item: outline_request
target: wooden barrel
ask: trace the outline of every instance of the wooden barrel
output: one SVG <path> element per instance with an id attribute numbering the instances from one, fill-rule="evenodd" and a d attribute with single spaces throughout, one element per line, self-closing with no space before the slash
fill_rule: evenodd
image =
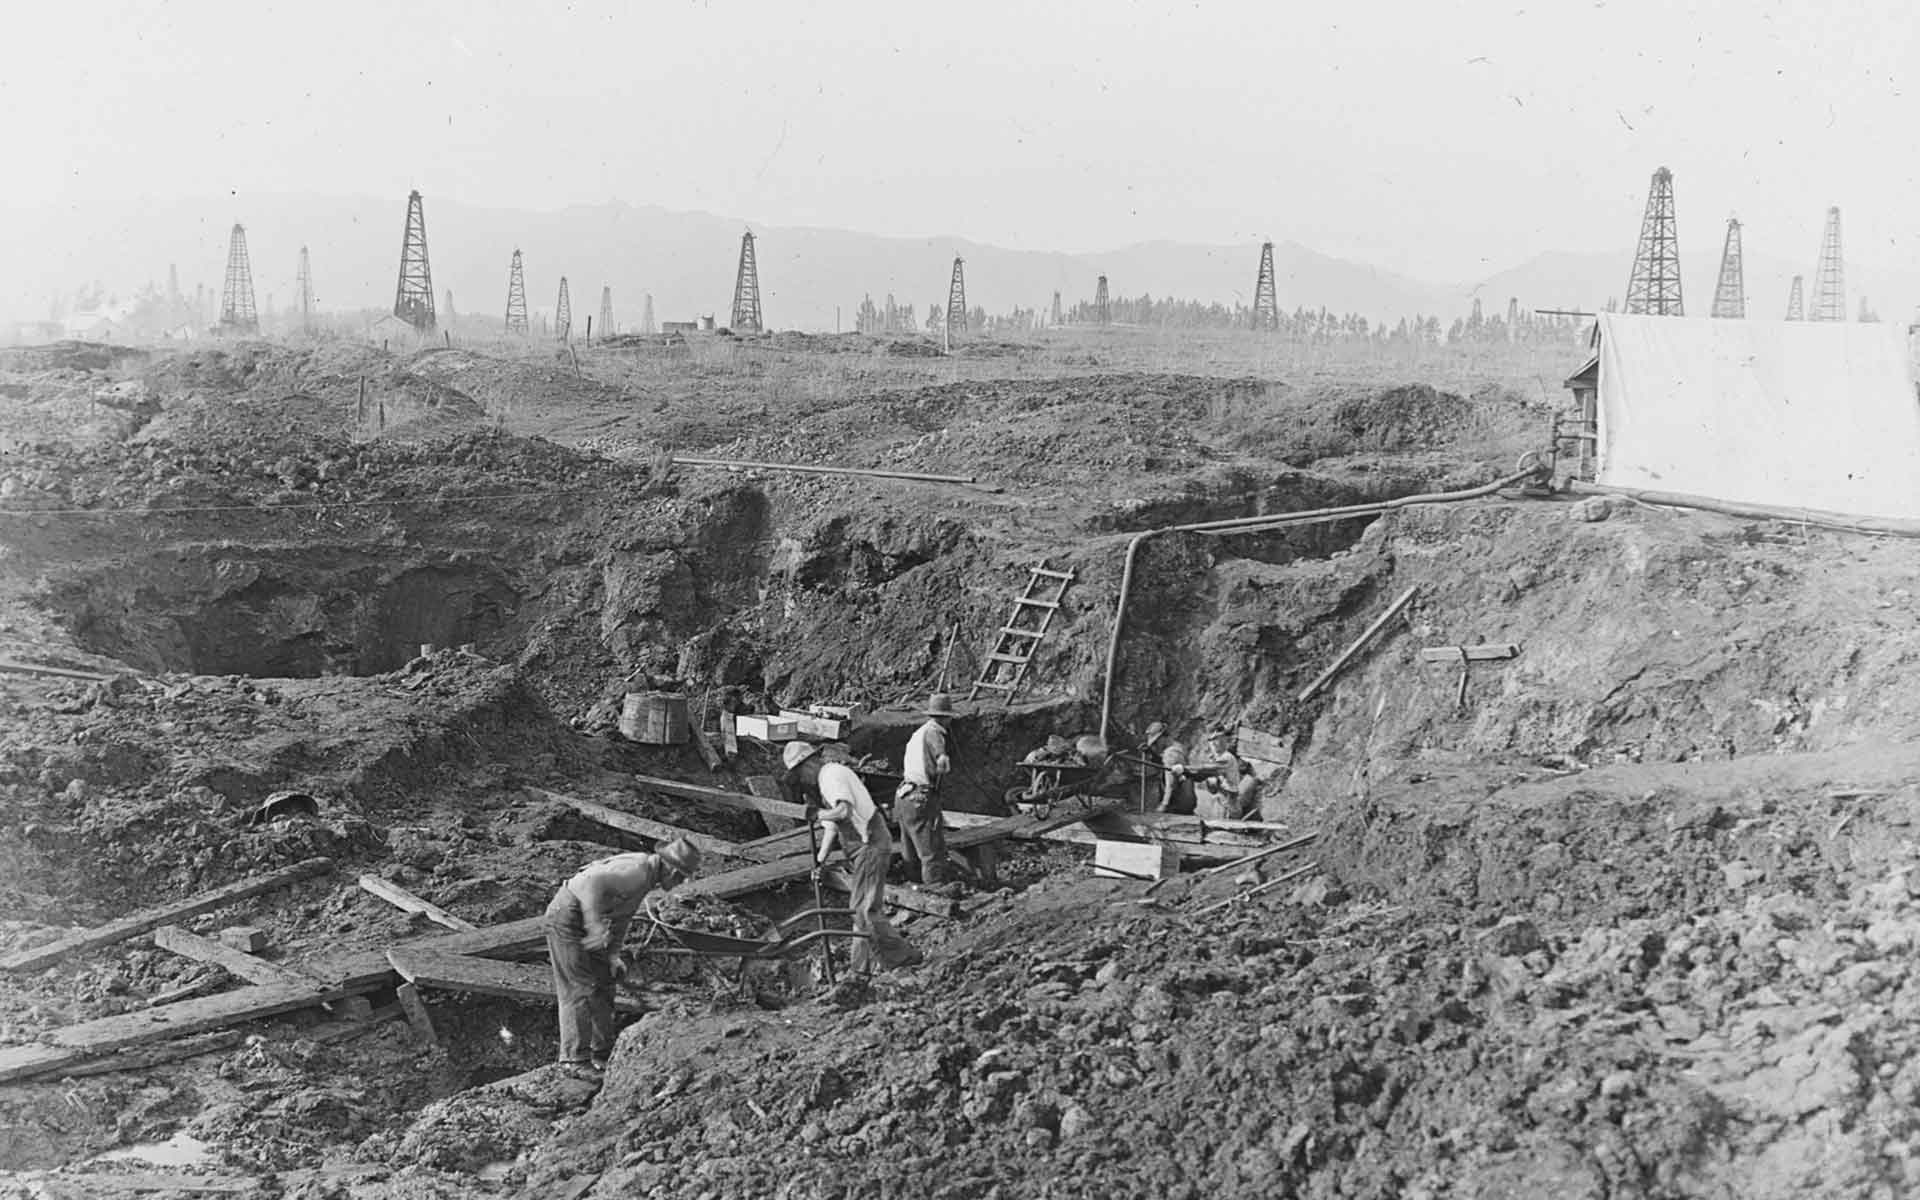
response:
<path id="1" fill-rule="evenodd" d="M 688 704 L 684 694 L 665 692 L 627 693 L 624 702 L 619 727 L 625 738 L 645 744 L 666 745 L 684 744 L 689 738 Z"/>

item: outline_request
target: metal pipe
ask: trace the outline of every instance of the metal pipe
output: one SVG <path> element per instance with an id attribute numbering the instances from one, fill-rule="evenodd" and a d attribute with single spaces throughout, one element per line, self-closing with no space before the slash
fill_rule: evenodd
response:
<path id="1" fill-rule="evenodd" d="M 1576 480 L 1569 483 L 1569 490 L 1577 494 L 1593 496 L 1615 495 L 1654 505 L 1695 509 L 1743 518 L 1774 520 L 1848 532 L 1901 537 L 1920 537 L 1920 520 L 1852 515 L 1819 510 L 1720 500 L 1688 494 L 1598 484 Z"/>
<path id="2" fill-rule="evenodd" d="M 1184 524 L 1143 531 L 1129 541 L 1107 655 L 1099 736 L 1108 742 L 1115 672 L 1133 574 L 1139 548 L 1149 538 L 1168 533 L 1187 532 L 1222 535 L 1380 515 L 1396 509 L 1421 505 L 1452 503 L 1483 497 L 1538 475 L 1542 469 L 1536 465 L 1481 486 L 1449 492 L 1420 494 L 1374 503 Z"/>
<path id="3" fill-rule="evenodd" d="M 971 484 L 976 482 L 976 476 L 958 476 L 844 467 L 833 467 L 697 457 L 676 456 L 671 459 L 673 465 L 769 470 L 828 475 L 848 475 L 940 483 Z"/>

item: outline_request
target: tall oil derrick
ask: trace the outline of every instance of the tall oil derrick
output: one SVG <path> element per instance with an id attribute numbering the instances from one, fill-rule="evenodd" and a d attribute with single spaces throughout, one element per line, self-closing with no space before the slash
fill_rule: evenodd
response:
<path id="1" fill-rule="evenodd" d="M 1671 170 L 1661 166 L 1653 175 L 1626 298 L 1626 313 L 1633 314 L 1683 316 L 1681 274 Z"/>
<path id="2" fill-rule="evenodd" d="M 945 312 L 945 332 L 948 337 L 968 332 L 969 321 L 963 269 L 963 258 L 956 256 L 953 263 L 948 300 Z"/>
<path id="3" fill-rule="evenodd" d="M 743 234 L 738 266 L 730 327 L 736 333 L 758 333 L 762 331 L 762 312 L 753 234 L 749 231 Z"/>
<path id="4" fill-rule="evenodd" d="M 644 297 L 641 333 L 650 335 L 657 332 L 654 314 L 653 301 L 650 293 L 645 293 Z"/>
<path id="5" fill-rule="evenodd" d="M 1052 297 L 1050 325 L 1057 327 L 1063 324 L 1063 319 L 1061 293 L 1054 289 Z"/>
<path id="6" fill-rule="evenodd" d="M 1843 322 L 1847 320 L 1842 255 L 1840 210 L 1837 206 L 1829 208 L 1822 242 L 1810 318 L 1815 321 L 1834 321 Z"/>
<path id="7" fill-rule="evenodd" d="M 1273 244 L 1269 241 L 1262 244 L 1254 298 L 1253 317 L 1253 327 L 1257 330 L 1271 332 L 1279 330 L 1279 319 L 1273 259 Z"/>
<path id="8" fill-rule="evenodd" d="M 510 335 L 526 336 L 530 332 L 523 274 L 522 252 L 516 248 L 512 255 L 510 269 L 509 288 L 506 306 L 505 331 Z"/>
<path id="9" fill-rule="evenodd" d="M 1792 278 L 1785 320 L 1794 321 L 1800 321 L 1805 319 L 1803 296 L 1803 276 L 1795 274 Z"/>
<path id="10" fill-rule="evenodd" d="M 1713 318 L 1744 319 L 1746 315 L 1741 229 L 1740 221 L 1729 217 L 1723 250 L 1723 256 L 1710 315 Z"/>
<path id="11" fill-rule="evenodd" d="M 612 336 L 614 332 L 613 321 L 613 310 L 610 285 L 603 285 L 599 316 L 601 335 L 603 339 Z"/>
<path id="12" fill-rule="evenodd" d="M 1097 277 L 1094 305 L 1095 318 L 1098 324 L 1106 325 L 1111 323 L 1111 309 L 1107 276 L 1103 274 Z"/>
<path id="13" fill-rule="evenodd" d="M 457 316 L 454 304 L 453 294 L 450 287 L 443 290 L 443 299 L 441 310 L 447 327 L 452 328 L 457 322 Z"/>
<path id="14" fill-rule="evenodd" d="M 307 246 L 302 246 L 299 251 L 296 288 L 296 307 L 300 331 L 304 334 L 310 334 L 312 330 L 313 295 L 309 252 Z"/>
<path id="15" fill-rule="evenodd" d="M 405 231 L 393 314 L 423 333 L 432 332 L 437 326 L 425 228 L 422 196 L 417 189 L 409 193 Z"/>
<path id="16" fill-rule="evenodd" d="M 257 334 L 259 326 L 244 227 L 236 222 L 231 231 L 229 253 L 222 296 L 219 326 L 224 332 Z"/>
<path id="17" fill-rule="evenodd" d="M 554 319 L 554 335 L 557 340 L 567 341 L 570 333 L 571 313 L 568 280 L 563 275 L 560 280 Z"/>

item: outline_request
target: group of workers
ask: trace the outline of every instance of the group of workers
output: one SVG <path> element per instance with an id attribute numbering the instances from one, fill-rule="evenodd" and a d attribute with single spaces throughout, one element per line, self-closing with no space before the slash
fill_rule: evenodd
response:
<path id="1" fill-rule="evenodd" d="M 1260 783 L 1248 763 L 1237 754 L 1235 729 L 1222 725 L 1209 727 L 1203 737 L 1203 749 L 1191 755 L 1185 745 L 1169 737 L 1166 725 L 1156 720 L 1148 725 L 1141 749 L 1148 761 L 1160 764 L 1162 780 L 1161 797 L 1155 811 L 1197 815 L 1203 820 L 1235 820 L 1257 815 Z"/>
<path id="2" fill-rule="evenodd" d="M 613 991 L 629 970 L 621 952 L 629 926 L 649 892 L 669 890 L 698 873 L 701 851 L 684 838 L 676 838 L 651 851 L 619 854 L 588 865 L 559 887 L 546 910 L 545 924 L 559 1019 L 559 1061 L 563 1069 L 582 1077 L 597 1077 L 604 1069 L 614 1043 Z M 859 774 L 846 764 L 823 757 L 819 744 L 793 740 L 783 750 L 782 763 L 788 788 L 816 802 L 817 837 L 812 873 L 816 883 L 838 849 L 851 861 L 851 918 L 857 935 L 851 960 L 855 973 L 914 966 L 924 959 L 891 924 L 884 911 L 884 893 L 894 845 L 886 818 Z M 937 692 L 928 699 L 925 722 L 911 734 L 904 754 L 903 779 L 893 797 L 894 816 L 903 834 L 903 855 L 909 874 L 925 884 L 940 885 L 952 879 L 942 823 L 941 782 L 952 768 L 944 722 L 957 715 L 950 696 Z"/>

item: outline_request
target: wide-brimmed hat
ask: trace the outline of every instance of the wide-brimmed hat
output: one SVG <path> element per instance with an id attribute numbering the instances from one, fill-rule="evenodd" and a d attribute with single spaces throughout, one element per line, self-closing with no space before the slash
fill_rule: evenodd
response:
<path id="1" fill-rule="evenodd" d="M 950 695 L 943 692 L 936 692 L 931 695 L 926 706 L 926 715 L 933 717 L 954 717 L 958 715 Z"/>
<path id="2" fill-rule="evenodd" d="M 819 747 L 814 743 L 802 740 L 795 740 L 787 743 L 782 752 L 783 768 L 790 772 L 818 752 Z"/>
<path id="3" fill-rule="evenodd" d="M 1166 733 L 1167 726 L 1161 721 L 1153 721 L 1146 728 L 1143 741 L 1150 744 Z"/>
<path id="4" fill-rule="evenodd" d="M 684 876 L 690 877 L 697 873 L 702 860 L 702 853 L 699 848 L 684 837 L 678 837 L 658 847 L 655 853 L 670 866 Z"/>

